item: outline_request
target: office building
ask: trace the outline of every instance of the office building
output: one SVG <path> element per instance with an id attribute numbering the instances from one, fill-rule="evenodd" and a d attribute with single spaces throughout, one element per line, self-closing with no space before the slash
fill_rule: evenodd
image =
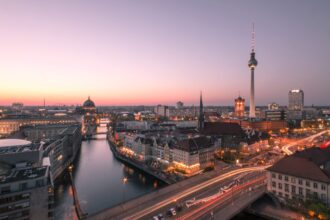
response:
<path id="1" fill-rule="evenodd" d="M 169 107 L 164 105 L 157 105 L 154 109 L 154 111 L 157 117 L 169 117 L 170 115 Z"/>
<path id="2" fill-rule="evenodd" d="M 288 94 L 289 102 L 288 109 L 292 111 L 302 111 L 304 107 L 304 92 L 302 90 L 298 89 L 293 89 L 295 90 L 290 90 Z"/>

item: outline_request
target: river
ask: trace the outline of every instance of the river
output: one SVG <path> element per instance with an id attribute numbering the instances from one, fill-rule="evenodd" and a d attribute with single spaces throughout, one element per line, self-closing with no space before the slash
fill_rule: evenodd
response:
<path id="1" fill-rule="evenodd" d="M 80 203 L 83 211 L 92 214 L 134 198 L 152 191 L 161 186 L 159 182 L 152 177 L 142 173 L 135 169 L 127 166 L 115 159 L 111 151 L 108 143 L 104 135 L 97 135 L 97 140 L 83 141 L 81 148 L 74 165 L 73 176 Z M 75 212 L 70 184 L 67 178 L 63 178 L 56 187 L 55 192 L 55 220 L 66 220 L 77 219 Z M 104 131 L 107 127 L 98 127 L 98 131 Z M 127 183 L 123 185 L 123 177 L 128 179 Z"/>

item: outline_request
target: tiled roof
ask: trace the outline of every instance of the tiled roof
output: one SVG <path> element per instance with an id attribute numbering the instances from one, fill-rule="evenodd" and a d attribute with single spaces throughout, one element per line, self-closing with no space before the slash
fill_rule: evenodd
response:
<path id="1" fill-rule="evenodd" d="M 204 124 L 204 128 L 202 131 L 203 134 L 208 135 L 244 135 L 244 132 L 240 125 L 236 123 L 224 122 L 205 122 Z"/>
<path id="2" fill-rule="evenodd" d="M 212 144 L 211 139 L 204 136 L 200 136 L 198 137 L 190 138 L 179 141 L 177 143 L 175 146 L 175 148 L 192 153 L 193 152 L 197 151 L 200 149 L 210 147 Z"/>
<path id="3" fill-rule="evenodd" d="M 305 150 L 286 157 L 280 160 L 267 170 L 271 171 L 298 177 L 318 181 L 328 183 L 330 183 L 330 170 L 327 169 L 326 163 L 330 161 L 330 149 L 311 148 Z"/>

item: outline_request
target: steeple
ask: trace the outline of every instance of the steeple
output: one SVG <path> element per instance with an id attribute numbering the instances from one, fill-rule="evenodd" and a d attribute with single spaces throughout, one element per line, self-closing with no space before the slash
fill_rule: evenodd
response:
<path id="1" fill-rule="evenodd" d="M 199 131 L 203 130 L 204 126 L 204 116 L 203 103 L 202 96 L 202 92 L 200 92 L 200 103 L 199 116 L 198 125 L 198 129 Z"/>

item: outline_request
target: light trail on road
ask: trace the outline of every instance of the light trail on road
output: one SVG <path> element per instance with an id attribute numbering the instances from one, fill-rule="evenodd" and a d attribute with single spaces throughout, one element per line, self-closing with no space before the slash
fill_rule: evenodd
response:
<path id="1" fill-rule="evenodd" d="M 197 219 L 202 216 L 211 211 L 216 207 L 222 204 L 227 201 L 234 195 L 231 194 L 235 193 L 236 194 L 242 190 L 253 185 L 257 183 L 261 183 L 266 180 L 265 176 L 260 178 L 254 179 L 241 185 L 232 188 L 230 191 L 215 199 L 188 213 L 178 218 L 177 220 L 184 220 Z"/>
<path id="2" fill-rule="evenodd" d="M 283 152 L 288 155 L 292 155 L 294 152 L 291 151 L 290 148 L 296 145 L 297 145 L 302 142 L 307 141 L 313 140 L 315 138 L 324 134 L 328 132 L 328 130 L 326 130 L 321 132 L 320 132 L 314 135 L 307 137 L 303 139 L 301 139 L 283 146 L 282 149 Z"/>
<path id="3" fill-rule="evenodd" d="M 131 215 L 124 218 L 126 220 L 139 219 L 156 211 L 165 206 L 169 205 L 175 201 L 176 201 L 192 194 L 209 186 L 226 179 L 245 172 L 261 171 L 266 169 L 267 168 L 271 166 L 269 165 L 267 166 L 261 166 L 255 167 L 241 168 L 227 173 L 211 179 L 209 180 L 187 189 L 160 202 L 147 208 L 141 210 Z"/>

